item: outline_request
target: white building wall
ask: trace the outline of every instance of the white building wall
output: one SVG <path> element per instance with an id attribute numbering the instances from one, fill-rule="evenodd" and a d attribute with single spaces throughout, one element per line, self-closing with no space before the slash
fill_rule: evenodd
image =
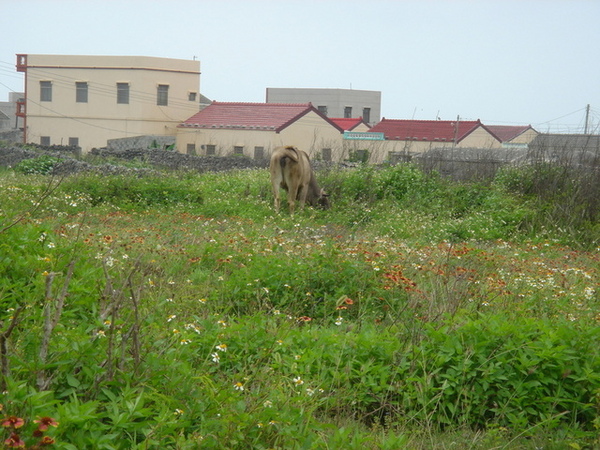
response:
<path id="1" fill-rule="evenodd" d="M 509 143 L 514 144 L 529 144 L 539 133 L 533 129 L 528 129 L 528 130 L 516 137 L 509 141 Z"/>
<path id="2" fill-rule="evenodd" d="M 333 161 L 342 159 L 341 151 L 342 147 L 343 135 L 339 130 L 323 120 L 324 119 L 314 112 L 310 112 L 293 124 L 280 132 L 282 145 L 293 145 L 303 150 L 308 153 L 310 157 L 318 157 L 324 148 L 331 149 Z"/>
<path id="3" fill-rule="evenodd" d="M 472 132 L 458 143 L 456 147 L 471 148 L 500 148 L 502 145 L 500 141 L 490 134 L 487 130 L 480 126 Z"/>

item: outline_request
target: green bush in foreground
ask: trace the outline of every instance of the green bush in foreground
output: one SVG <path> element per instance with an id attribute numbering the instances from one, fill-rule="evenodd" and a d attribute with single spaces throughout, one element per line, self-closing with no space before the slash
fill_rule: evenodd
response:
<path id="1" fill-rule="evenodd" d="M 414 413 L 409 416 L 423 423 L 444 426 L 460 423 L 477 428 L 488 426 L 492 423 L 516 429 L 525 429 L 534 425 L 552 428 L 560 424 L 573 428 L 593 430 L 597 422 L 597 414 L 600 403 L 600 355 L 597 344 L 600 332 L 597 328 L 581 329 L 569 323 L 556 323 L 527 319 L 517 322 L 507 321 L 505 316 L 488 317 L 469 322 L 454 330 L 445 327 L 428 330 L 426 338 L 401 360 L 401 365 L 410 369 L 401 375 L 400 396 L 406 403 L 405 410 Z"/>

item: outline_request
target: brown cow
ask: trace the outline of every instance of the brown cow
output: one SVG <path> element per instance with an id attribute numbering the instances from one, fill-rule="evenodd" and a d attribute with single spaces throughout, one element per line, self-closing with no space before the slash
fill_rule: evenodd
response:
<path id="1" fill-rule="evenodd" d="M 314 176 L 308 155 L 304 152 L 292 146 L 278 147 L 273 151 L 270 162 L 270 170 L 274 199 L 275 210 L 278 212 L 280 207 L 280 187 L 289 192 L 287 196 L 290 212 L 294 213 L 295 201 L 299 199 L 299 210 L 303 209 L 305 202 L 312 206 L 319 206 L 326 210 L 330 207 L 328 197 L 324 190 L 320 189 Z"/>

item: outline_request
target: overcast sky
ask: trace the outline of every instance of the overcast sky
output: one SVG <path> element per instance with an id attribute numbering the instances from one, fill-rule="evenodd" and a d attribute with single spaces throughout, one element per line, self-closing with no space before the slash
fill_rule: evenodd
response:
<path id="1" fill-rule="evenodd" d="M 413 1 L 389 0 L 119 0 L 0 0 L 0 101 L 8 101 L 8 91 L 23 91 L 23 75 L 15 71 L 16 53 L 43 54 L 136 55 L 187 59 L 198 58 L 201 63 L 201 92 L 211 99 L 221 101 L 265 102 L 266 87 L 307 88 L 346 88 L 382 91 L 382 117 L 398 119 L 480 119 L 487 124 L 532 124 L 538 131 L 583 132 L 587 103 L 591 105 L 590 119 L 595 132 L 600 132 L 600 0 L 428 0 Z"/>

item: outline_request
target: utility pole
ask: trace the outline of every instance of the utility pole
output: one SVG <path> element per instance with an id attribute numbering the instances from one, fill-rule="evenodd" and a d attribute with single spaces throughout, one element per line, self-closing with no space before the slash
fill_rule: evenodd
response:
<path id="1" fill-rule="evenodd" d="M 586 109 L 585 123 L 584 130 L 584 134 L 588 135 L 589 112 L 590 114 L 590 104 L 587 104 Z"/>
<path id="2" fill-rule="evenodd" d="M 460 120 L 460 115 L 457 115 L 457 117 L 455 125 L 453 143 L 453 149 L 456 145 L 458 135 L 458 131 Z"/>

